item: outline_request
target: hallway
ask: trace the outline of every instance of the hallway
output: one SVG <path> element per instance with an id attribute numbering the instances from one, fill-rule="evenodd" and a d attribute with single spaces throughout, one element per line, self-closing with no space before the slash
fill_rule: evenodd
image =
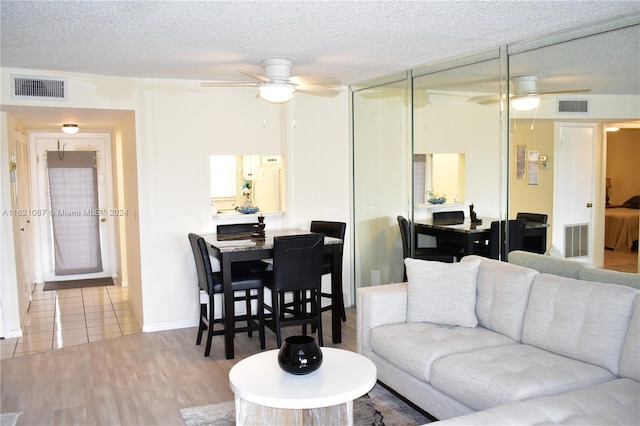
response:
<path id="1" fill-rule="evenodd" d="M 142 331 L 128 302 L 128 287 L 104 286 L 52 291 L 43 291 L 43 284 L 37 284 L 33 296 L 22 338 L 0 339 L 1 359 L 13 358 L 46 351 L 138 333 Z"/>

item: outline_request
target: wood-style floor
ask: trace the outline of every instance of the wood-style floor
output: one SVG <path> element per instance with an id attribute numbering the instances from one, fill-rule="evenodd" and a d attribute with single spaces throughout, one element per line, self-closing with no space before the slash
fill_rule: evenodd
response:
<path id="1" fill-rule="evenodd" d="M 251 338 L 241 333 L 235 339 L 236 358 L 230 361 L 224 358 L 223 336 L 215 336 L 210 357 L 203 357 L 204 345 L 195 346 L 196 328 L 147 333 L 140 333 L 1 361 L 1 413 L 22 412 L 17 425 L 183 425 L 178 409 L 233 400 L 233 394 L 228 385 L 228 373 L 232 366 L 242 359 L 260 351 L 257 333 Z M 347 308 L 347 322 L 343 324 L 342 344 L 332 344 L 329 312 L 324 314 L 324 345 L 356 351 L 356 313 L 354 308 Z M 276 349 L 275 335 L 267 330 L 267 350 Z M 300 327 L 289 327 L 283 330 L 285 335 L 300 334 Z"/>

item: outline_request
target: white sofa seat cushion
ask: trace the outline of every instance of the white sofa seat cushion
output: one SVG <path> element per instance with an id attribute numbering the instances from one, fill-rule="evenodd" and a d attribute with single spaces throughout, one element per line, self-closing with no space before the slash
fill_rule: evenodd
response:
<path id="1" fill-rule="evenodd" d="M 431 378 L 431 367 L 434 361 L 443 356 L 485 348 L 504 345 L 517 344 L 512 339 L 484 328 L 450 327 L 427 323 L 402 323 L 381 326 L 374 328 L 371 333 L 371 349 L 377 354 L 404 371 L 421 380 L 429 382 Z"/>
<path id="2" fill-rule="evenodd" d="M 534 277 L 539 274 L 535 270 L 491 259 L 472 256 L 464 256 L 460 263 L 464 263 L 474 259 L 481 260 L 478 272 L 476 304 L 475 310 L 479 325 L 510 337 L 515 340 L 520 341 L 522 336 L 522 326 L 532 284 Z"/>
<path id="3" fill-rule="evenodd" d="M 451 397 L 476 410 L 481 410 L 538 396 L 558 394 L 612 380 L 616 377 L 609 371 L 601 367 L 568 358 L 527 345 L 518 344 L 485 349 L 444 357 L 435 361 L 431 369 L 431 385 Z"/>
<path id="4" fill-rule="evenodd" d="M 622 349 L 638 290 L 618 285 L 582 281 L 540 273 L 534 278 L 523 326 L 522 343 L 529 344 L 568 357 L 604 367 L 618 375 Z"/>
<path id="5" fill-rule="evenodd" d="M 439 422 L 438 425 L 543 425 L 559 424 L 564 425 L 640 425 L 640 408 L 638 404 L 640 397 L 640 383 L 629 379 L 619 379 L 613 381 L 555 396 L 534 398 L 526 401 L 500 406 L 483 411 Z"/>

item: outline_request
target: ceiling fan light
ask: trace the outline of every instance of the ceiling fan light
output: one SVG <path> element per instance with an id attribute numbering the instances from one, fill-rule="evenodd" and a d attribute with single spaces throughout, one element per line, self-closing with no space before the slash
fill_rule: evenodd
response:
<path id="1" fill-rule="evenodd" d="M 292 99 L 295 89 L 295 85 L 291 84 L 283 83 L 271 83 L 269 84 L 264 84 L 259 87 L 260 96 L 263 100 L 274 103 L 282 103 L 287 102 Z"/>
<path id="2" fill-rule="evenodd" d="M 540 98 L 537 96 L 526 96 L 511 100 L 511 104 L 514 109 L 520 111 L 528 111 L 534 109 L 538 107 L 540 103 Z"/>
<path id="3" fill-rule="evenodd" d="M 79 129 L 79 126 L 76 124 L 65 124 L 67 123 L 63 124 L 61 130 L 66 134 L 72 135 L 78 133 Z"/>

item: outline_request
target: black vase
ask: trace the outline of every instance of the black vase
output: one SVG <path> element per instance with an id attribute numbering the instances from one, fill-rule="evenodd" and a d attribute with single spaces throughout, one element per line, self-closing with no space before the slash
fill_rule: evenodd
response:
<path id="1" fill-rule="evenodd" d="M 286 338 L 278 353 L 278 363 L 283 370 L 291 374 L 300 375 L 308 374 L 316 370 L 321 366 L 323 358 L 321 350 L 313 337 L 309 336 L 299 335 Z"/>

